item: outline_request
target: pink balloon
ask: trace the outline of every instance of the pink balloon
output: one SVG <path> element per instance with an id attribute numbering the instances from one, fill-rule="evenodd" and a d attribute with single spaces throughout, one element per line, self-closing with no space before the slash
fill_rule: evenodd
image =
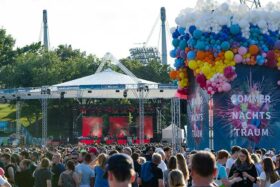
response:
<path id="1" fill-rule="evenodd" d="M 219 87 L 218 88 L 218 92 L 222 92 L 223 90 L 223 88 Z"/>
<path id="2" fill-rule="evenodd" d="M 276 83 L 279 85 L 280 85 L 280 80 Z"/>
<path id="3" fill-rule="evenodd" d="M 241 55 L 240 54 L 236 54 L 234 58 L 234 61 L 237 63 L 241 63 L 243 59 Z"/>
<path id="4" fill-rule="evenodd" d="M 241 47 L 238 49 L 238 53 L 241 55 L 243 55 L 247 53 L 247 48 L 243 47 Z"/>
<path id="5" fill-rule="evenodd" d="M 224 83 L 222 87 L 225 92 L 227 92 L 231 90 L 231 85 L 228 83 Z"/>

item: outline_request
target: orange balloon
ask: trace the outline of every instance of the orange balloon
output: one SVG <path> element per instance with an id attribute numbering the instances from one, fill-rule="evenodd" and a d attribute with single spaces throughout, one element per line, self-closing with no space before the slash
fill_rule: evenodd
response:
<path id="1" fill-rule="evenodd" d="M 254 55 L 258 54 L 259 50 L 258 46 L 256 45 L 251 45 L 249 48 L 249 53 L 253 55 Z"/>
<path id="2" fill-rule="evenodd" d="M 199 60 L 203 60 L 204 59 L 206 55 L 204 54 L 207 54 L 202 51 L 198 51 L 196 55 L 197 59 Z"/>
<path id="3" fill-rule="evenodd" d="M 170 78 L 174 80 L 178 77 L 177 76 L 178 72 L 176 71 L 170 71 L 169 74 Z"/>

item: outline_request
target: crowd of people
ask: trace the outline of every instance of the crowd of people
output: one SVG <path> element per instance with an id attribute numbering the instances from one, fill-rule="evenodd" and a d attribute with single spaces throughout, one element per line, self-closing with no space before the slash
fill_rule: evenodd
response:
<path id="1" fill-rule="evenodd" d="M 225 150 L 214 151 L 209 149 L 201 151 L 189 151 L 184 147 L 175 154 L 168 145 L 154 144 L 124 146 L 116 145 L 84 145 L 80 144 L 76 146 L 67 145 L 63 146 L 37 148 L 39 147 L 21 148 L 2 148 L 0 158 L 0 187 L 99 187 L 192 187 L 224 186 L 241 187 L 280 187 L 280 155 L 277 155 L 275 150 L 258 149 L 254 151 L 235 146 L 229 152 Z"/>

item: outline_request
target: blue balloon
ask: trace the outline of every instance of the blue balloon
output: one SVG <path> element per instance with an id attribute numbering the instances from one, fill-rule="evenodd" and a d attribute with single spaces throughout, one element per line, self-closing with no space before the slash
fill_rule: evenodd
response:
<path id="1" fill-rule="evenodd" d="M 187 59 L 190 60 L 195 59 L 196 55 L 197 54 L 193 51 L 189 51 L 187 54 Z"/>
<path id="2" fill-rule="evenodd" d="M 187 41 L 185 40 L 181 40 L 179 46 L 181 50 L 184 50 L 187 46 Z"/>
<path id="3" fill-rule="evenodd" d="M 193 33 L 196 29 L 197 28 L 193 25 L 192 24 L 189 28 L 189 33 L 193 34 Z"/>
<path id="4" fill-rule="evenodd" d="M 179 27 L 178 30 L 181 35 L 185 34 L 185 28 L 181 27 Z"/>
<path id="5" fill-rule="evenodd" d="M 198 41 L 195 47 L 196 48 L 199 50 L 205 50 L 205 43 L 201 41 Z"/>
<path id="6" fill-rule="evenodd" d="M 197 29 L 193 32 L 193 34 L 194 38 L 199 39 L 200 39 L 200 38 L 202 35 L 202 31 L 201 31 Z"/>
<path id="7" fill-rule="evenodd" d="M 180 35 L 179 31 L 176 29 L 172 34 L 173 39 L 174 38 L 178 38 Z"/>
<path id="8" fill-rule="evenodd" d="M 259 55 L 256 57 L 256 61 L 258 65 L 263 65 L 265 62 L 265 58 L 263 56 Z"/>
<path id="9" fill-rule="evenodd" d="M 177 57 L 176 56 L 176 49 L 174 49 L 170 51 L 170 56 L 173 58 Z"/>
<path id="10" fill-rule="evenodd" d="M 221 49 L 225 51 L 230 49 L 230 43 L 226 41 L 224 41 L 223 43 L 222 41 L 221 48 Z"/>
<path id="11" fill-rule="evenodd" d="M 180 58 L 177 58 L 175 61 L 174 66 L 177 68 L 179 68 L 183 66 L 184 64 L 184 60 Z"/>
<path id="12" fill-rule="evenodd" d="M 174 39 L 172 40 L 172 44 L 174 47 L 178 47 L 180 42 L 180 40 L 178 39 Z"/>

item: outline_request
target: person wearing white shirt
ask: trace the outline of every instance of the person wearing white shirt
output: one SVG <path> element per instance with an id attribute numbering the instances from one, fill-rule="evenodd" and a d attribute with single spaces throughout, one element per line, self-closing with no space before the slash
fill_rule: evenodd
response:
<path id="1" fill-rule="evenodd" d="M 5 180 L 1 175 L 0 178 L 0 187 L 11 187 L 11 186 L 7 180 Z"/>
<path id="2" fill-rule="evenodd" d="M 238 156 L 238 154 L 241 149 L 241 147 L 237 146 L 233 146 L 231 149 L 231 157 L 227 160 L 226 165 L 226 170 L 228 175 L 230 171 L 230 170 L 232 166 L 235 162 Z"/>
<path id="3" fill-rule="evenodd" d="M 260 187 L 270 187 L 272 183 L 275 183 L 279 178 L 278 174 L 276 173 L 274 164 L 271 158 L 267 157 L 269 158 L 264 158 L 262 162 L 263 171 L 261 173 L 259 178 L 260 180 Z"/>
<path id="4" fill-rule="evenodd" d="M 165 171 L 168 169 L 164 161 L 165 159 L 165 152 L 161 149 L 157 149 L 156 152 L 160 154 L 162 158 L 161 162 L 158 166 L 158 168 L 160 168 L 164 174 L 164 170 Z"/>

